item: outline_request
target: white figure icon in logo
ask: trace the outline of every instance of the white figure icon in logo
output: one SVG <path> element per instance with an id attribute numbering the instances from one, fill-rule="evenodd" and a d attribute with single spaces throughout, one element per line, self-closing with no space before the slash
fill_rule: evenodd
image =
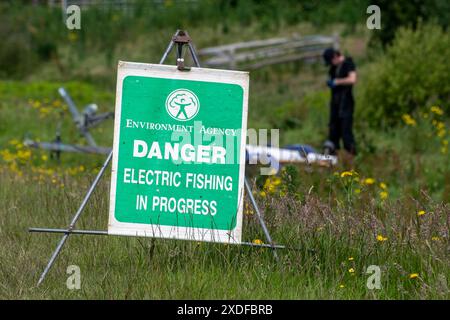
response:
<path id="1" fill-rule="evenodd" d="M 186 121 L 190 120 L 196 116 L 199 110 L 200 104 L 198 98 L 192 91 L 185 89 L 177 89 L 169 94 L 166 100 L 166 109 L 169 115 L 173 118 L 180 121 Z"/>

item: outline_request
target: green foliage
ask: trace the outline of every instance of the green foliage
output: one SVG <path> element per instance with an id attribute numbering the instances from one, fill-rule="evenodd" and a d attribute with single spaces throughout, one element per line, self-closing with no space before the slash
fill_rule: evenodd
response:
<path id="1" fill-rule="evenodd" d="M 450 2 L 447 0 L 427 0 L 426 3 L 422 0 L 399 0 L 395 1 L 389 0 L 376 0 L 371 3 L 379 6 L 381 11 L 382 30 L 373 30 L 371 41 L 372 46 L 376 45 L 379 41 L 384 46 L 389 45 L 394 39 L 396 31 L 401 27 L 417 27 L 419 21 L 427 21 L 432 20 L 447 29 L 450 18 Z"/>
<path id="2" fill-rule="evenodd" d="M 450 54 L 450 35 L 437 25 L 420 25 L 416 31 L 409 29 L 400 29 L 392 45 L 387 50 L 386 54 L 382 55 L 368 68 L 366 78 L 361 79 L 362 93 L 358 109 L 366 120 L 373 125 L 391 125 L 399 122 L 403 114 L 410 113 L 417 109 L 424 108 L 432 104 L 442 105 L 445 110 L 450 97 L 450 72 L 448 58 Z"/>
<path id="3" fill-rule="evenodd" d="M 299 173 L 298 168 L 292 165 L 286 165 L 282 170 L 281 175 L 283 183 L 286 187 L 287 191 L 292 194 L 296 194 L 294 193 L 299 189 L 301 182 Z"/>
<path id="4" fill-rule="evenodd" d="M 141 0 L 129 5 L 126 9 L 120 9 L 112 3 L 105 2 L 101 5 L 92 5 L 82 10 L 81 29 L 70 31 L 64 26 L 60 6 L 34 5 L 10 1 L 0 3 L 0 34 L 2 41 L 0 48 L 0 78 L 23 78 L 34 72 L 45 63 L 50 62 L 56 64 L 60 74 L 67 77 L 71 76 L 77 60 L 85 60 L 93 56 L 103 56 L 110 67 L 114 67 L 116 51 L 120 50 L 123 43 L 128 42 L 136 46 L 148 46 L 168 39 L 158 37 L 158 32 L 164 30 L 168 35 L 178 29 L 189 29 L 202 26 L 211 34 L 221 29 L 226 35 L 232 26 L 244 29 L 255 26 L 255 31 L 263 33 L 257 38 L 264 38 L 266 34 L 299 23 L 310 22 L 317 26 L 325 25 L 338 22 L 353 25 L 361 21 L 367 0 L 334 2 L 330 0 L 318 2 L 291 0 L 285 0 L 282 4 L 279 0 L 253 1 L 202 0 L 196 1 L 151 1 Z M 228 42 L 216 34 L 216 44 Z"/>
<path id="5" fill-rule="evenodd" d="M 353 28 L 357 23 L 365 23 L 366 15 L 366 9 L 370 4 L 371 2 L 367 0 L 340 1 L 328 0 L 323 0 L 319 1 L 301 1 L 301 17 L 306 20 L 311 22 L 319 26 L 323 26 L 332 23 L 344 23 Z"/>

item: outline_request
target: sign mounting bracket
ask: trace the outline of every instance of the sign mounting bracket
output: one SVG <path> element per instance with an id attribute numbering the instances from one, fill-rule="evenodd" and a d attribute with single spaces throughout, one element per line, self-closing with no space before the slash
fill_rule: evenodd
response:
<path id="1" fill-rule="evenodd" d="M 181 30 L 177 30 L 173 36 L 171 40 L 159 63 L 163 64 L 167 58 L 167 57 L 172 50 L 175 45 L 176 47 L 176 64 L 179 71 L 189 71 L 190 67 L 185 67 L 184 53 L 183 49 L 187 46 L 193 60 L 195 66 L 200 68 L 200 64 L 196 52 L 195 48 L 189 35 L 187 31 Z"/>

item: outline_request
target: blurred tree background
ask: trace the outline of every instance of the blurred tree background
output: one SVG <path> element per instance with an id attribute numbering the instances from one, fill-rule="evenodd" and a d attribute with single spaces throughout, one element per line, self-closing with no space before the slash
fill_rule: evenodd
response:
<path id="1" fill-rule="evenodd" d="M 377 4 L 381 9 L 381 30 L 365 30 L 363 37 L 368 39 L 368 47 L 357 60 L 358 67 L 368 68 L 362 73 L 357 93 L 360 116 L 371 126 L 390 125 L 398 123 L 403 113 L 409 113 L 434 103 L 441 104 L 449 101 L 449 42 L 448 27 L 450 4 L 449 0 L 430 0 L 425 2 L 417 0 L 388 1 L 350 0 L 335 1 L 277 0 L 207 0 L 187 1 L 175 0 L 83 1 L 91 4 L 82 6 L 82 30 L 69 30 L 64 26 L 60 1 L 17 1 L 7 0 L 0 2 L 0 34 L 2 41 L 0 48 L 0 79 L 66 81 L 75 79 L 88 82 L 106 88 L 113 88 L 116 60 L 147 61 L 158 61 L 162 50 L 167 45 L 168 37 L 178 28 L 195 31 L 194 39 L 197 47 L 212 46 L 234 42 L 268 38 L 296 33 L 320 32 L 330 34 L 336 29 L 343 40 L 349 35 L 361 33 L 361 29 L 365 29 L 368 5 Z M 281 118 L 274 117 L 270 120 L 273 125 L 282 126 L 286 117 L 295 118 L 298 108 L 291 102 L 282 100 L 279 113 Z M 259 71 L 253 76 L 270 81 L 275 76 L 281 79 L 288 68 L 284 66 L 275 66 L 266 71 Z M 290 75 L 299 72 L 295 63 Z M 285 86 L 280 85 L 278 89 L 281 96 Z"/>
<path id="2" fill-rule="evenodd" d="M 382 24 L 382 30 L 375 30 L 371 40 L 373 46 L 374 45 L 380 44 L 385 47 L 393 42 L 396 31 L 401 27 L 408 27 L 414 29 L 417 27 L 419 22 L 433 22 L 447 29 L 450 18 L 450 1 L 444 0 L 429 0 L 425 1 L 419 0 L 399 0 L 395 1 L 383 0 L 375 0 L 370 3 L 377 5 L 381 8 Z"/>
<path id="3" fill-rule="evenodd" d="M 265 34 L 278 31 L 301 22 L 308 22 L 316 26 L 323 26 L 335 23 L 344 23 L 350 28 L 363 21 L 368 0 L 322 1 L 309 1 L 287 0 L 283 1 L 271 0 L 260 1 L 254 0 L 239 1 L 235 0 L 218 0 L 179 1 L 175 0 L 157 1 L 138 0 L 134 1 L 118 1 L 127 5 L 118 6 L 116 1 L 91 1 L 92 5 L 82 7 L 82 29 L 71 32 L 63 25 L 61 9 L 60 5 L 49 6 L 46 1 L 35 1 L 36 5 L 31 5 L 29 1 L 14 1 L 9 0 L 0 2 L 0 34 L 4 42 L 0 49 L 0 77 L 21 79 L 34 70 L 39 64 L 51 61 L 57 64 L 62 74 L 67 72 L 63 55 L 64 47 L 70 46 L 70 54 L 83 59 L 88 55 L 103 54 L 110 64 L 114 65 L 113 56 L 120 42 L 138 40 L 139 36 L 145 36 L 145 42 L 155 42 L 155 33 L 161 30 L 173 31 L 178 28 L 190 29 L 200 27 L 207 28 L 217 33 L 216 44 L 223 43 L 232 28 L 253 28 L 258 34 L 253 35 L 258 38 L 264 38 Z M 145 44 L 135 43 L 137 47 Z"/>

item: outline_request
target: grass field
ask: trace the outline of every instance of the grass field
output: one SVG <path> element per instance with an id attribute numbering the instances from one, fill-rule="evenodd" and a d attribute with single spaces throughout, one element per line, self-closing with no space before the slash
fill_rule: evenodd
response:
<path id="1" fill-rule="evenodd" d="M 280 261 L 276 262 L 270 249 L 195 242 L 128 237 L 72 235 L 44 283 L 37 288 L 36 283 L 60 237 L 54 234 L 28 234 L 28 227 L 66 228 L 104 160 L 103 156 L 85 156 L 63 153 L 60 165 L 45 152 L 28 149 L 21 143 L 25 136 L 42 141 L 53 141 L 58 121 L 63 124 L 62 142 L 84 143 L 72 124 L 67 108 L 56 91 L 63 84 L 80 107 L 95 101 L 102 112 L 114 110 L 116 60 L 156 62 L 174 30 L 165 26 L 151 31 L 153 41 L 147 41 L 149 34 L 132 35 L 129 40 L 125 31 L 111 51 L 102 47 L 100 30 L 89 39 L 89 33 L 82 33 L 85 43 L 71 33 L 57 45 L 60 62 L 50 61 L 38 65 L 34 71 L 16 80 L 0 79 L 0 299 L 418 299 L 450 299 L 450 271 L 449 242 L 450 214 L 450 179 L 448 106 L 425 106 L 420 112 L 403 115 L 398 126 L 373 129 L 361 115 L 360 90 L 356 85 L 357 108 L 355 128 L 359 151 L 353 171 L 340 164 L 333 168 L 302 166 L 286 166 L 280 175 L 269 178 L 253 175 L 254 194 L 263 211 L 269 229 L 276 243 L 287 245 L 287 249 L 278 250 Z M 258 70 L 250 74 L 249 128 L 280 128 L 280 144 L 307 143 L 319 149 L 327 134 L 329 92 L 325 85 L 326 69 L 319 64 L 292 63 Z M 307 23 L 295 23 L 276 28 L 264 26 L 264 21 L 243 26 L 237 24 L 193 25 L 188 30 L 199 48 L 224 43 L 254 39 L 256 34 L 264 38 L 302 34 L 341 32 L 342 45 L 357 61 L 359 82 L 363 85 L 368 76 L 367 31 L 338 25 L 318 27 Z M 76 229 L 107 230 L 110 170 L 108 170 L 78 223 Z M 264 242 L 264 235 L 248 202 L 244 211 L 243 241 Z M 97 142 L 104 147 L 112 145 L 112 121 L 92 130 Z M 82 288 L 73 291 L 67 288 L 67 268 L 72 265 L 80 266 Z M 370 266 L 380 267 L 380 289 L 370 289 L 367 284 L 371 277 Z"/>
<path id="2" fill-rule="evenodd" d="M 276 263 L 270 250 L 203 243 L 116 237 L 72 236 L 44 284 L 38 288 L 36 282 L 58 240 L 59 235 L 27 234 L 28 226 L 63 228 L 70 220 L 103 160 L 101 156 L 82 157 L 63 153 L 62 164 L 58 165 L 44 152 L 26 149 L 19 140 L 27 130 L 43 141 L 53 138 L 55 123 L 63 106 L 55 95 L 57 83 L 23 83 L 9 82 L 3 84 L 1 115 L 3 136 L 2 163 L 0 174 L 0 222 L 0 258 L 1 298 L 207 298 L 342 299 L 359 298 L 380 299 L 449 298 L 448 280 L 450 275 L 448 252 L 449 207 L 448 200 L 448 163 L 446 155 L 439 152 L 439 144 L 418 145 L 419 151 L 413 153 L 411 144 L 401 146 L 400 138 L 417 139 L 417 130 L 433 130 L 424 123 L 414 127 L 406 125 L 372 141 L 379 152 L 372 154 L 364 152 L 358 157 L 356 171 L 345 171 L 342 167 L 328 168 L 287 167 L 280 177 L 258 178 L 255 187 L 257 199 L 263 209 L 273 237 L 277 243 L 288 245 L 289 249 L 279 250 L 280 262 Z M 107 229 L 109 174 L 100 185 L 77 226 L 81 229 Z M 74 99 L 86 102 L 91 98 L 102 106 L 111 104 L 114 95 L 81 83 L 68 83 L 67 88 L 75 93 Z M 327 117 L 322 104 L 328 96 L 319 92 L 317 97 L 306 98 L 312 104 L 302 107 L 310 119 L 325 122 Z M 265 240 L 251 209 L 247 206 L 245 212 L 244 237 L 246 241 Z M 67 290 L 68 265 L 79 265 L 81 272 L 81 290 Z M 369 290 L 366 285 L 369 275 L 365 272 L 370 265 L 379 266 L 381 271 L 381 289 Z M 95 134 L 104 145 L 111 143 L 111 125 L 95 129 Z M 287 144 L 302 136 L 301 131 L 314 129 L 305 127 L 283 131 Z M 63 134 L 63 139 L 76 139 L 76 134 L 69 130 Z M 441 179 L 446 188 L 428 183 Z M 271 85 L 258 82 L 253 87 L 262 87 Z M 422 169 L 433 163 L 433 170 Z M 251 118 L 250 123 L 262 120 Z"/>
<path id="3" fill-rule="evenodd" d="M 270 230 L 278 243 L 286 244 L 290 249 L 279 251 L 280 262 L 276 263 L 270 250 L 194 242 L 116 237 L 72 236 L 59 259 L 43 285 L 37 289 L 36 281 L 57 241 L 58 235 L 29 234 L 25 231 L 31 226 L 61 227 L 67 225 L 92 177 L 78 178 L 63 176 L 64 189 L 50 182 L 32 183 L 31 173 L 24 172 L 22 178 L 2 170 L 1 177 L 2 185 L 8 183 L 8 188 L 1 188 L 0 199 L 2 204 L 1 219 L 1 275 L 2 283 L 1 298 L 74 298 L 125 299 L 132 298 L 173 299 L 236 298 L 257 299 L 323 299 L 374 298 L 378 299 L 449 298 L 447 280 L 449 276 L 447 240 L 437 235 L 448 234 L 448 207 L 425 201 L 426 215 L 417 217 L 417 203 L 408 199 L 383 205 L 367 201 L 355 206 L 348 203 L 328 203 L 315 195 L 306 196 L 302 202 L 291 196 L 271 196 L 261 199 Z M 108 184 L 106 179 L 100 185 L 78 226 L 81 229 L 105 229 L 108 206 L 107 192 Z M 247 241 L 264 238 L 253 214 L 246 209 L 244 237 Z M 66 270 L 69 265 L 79 265 L 81 272 L 81 290 L 68 290 L 66 286 Z M 369 276 L 365 273 L 369 264 L 381 267 L 381 290 L 370 290 L 365 286 Z"/>

